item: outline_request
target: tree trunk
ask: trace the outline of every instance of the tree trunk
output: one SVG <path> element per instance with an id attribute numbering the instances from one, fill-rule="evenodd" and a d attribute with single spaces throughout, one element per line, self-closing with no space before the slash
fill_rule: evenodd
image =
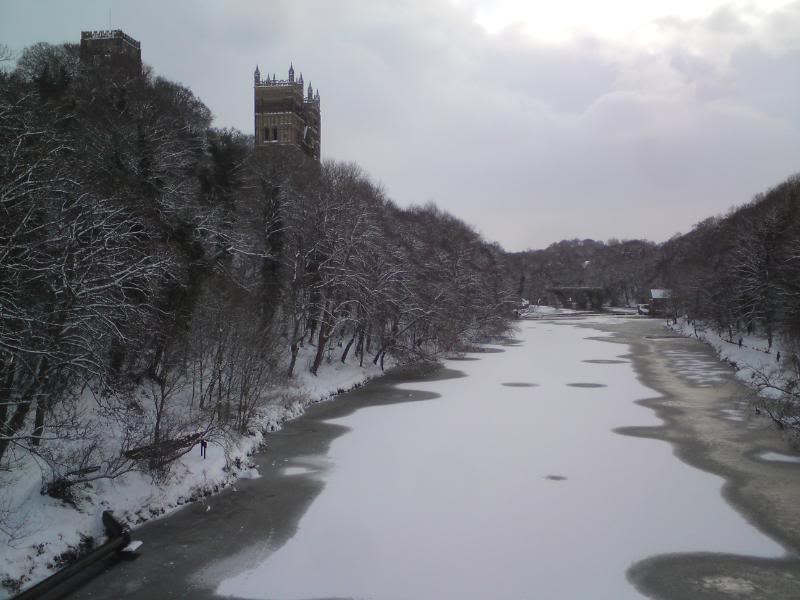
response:
<path id="1" fill-rule="evenodd" d="M 355 340 L 357 335 L 357 330 L 356 330 L 344 349 L 341 359 L 341 362 L 344 364 L 348 355 L 349 351 Z"/>
<path id="2" fill-rule="evenodd" d="M 311 373 L 316 376 L 320 365 L 324 356 L 325 348 L 327 342 L 329 338 L 331 328 L 323 321 L 320 321 L 317 349 L 314 361 L 310 370 Z"/>
<path id="3" fill-rule="evenodd" d="M 30 402 L 20 402 L 16 407 L 16 409 L 9 423 L 5 428 L 3 435 L 0 439 L 0 463 L 2 460 L 5 452 L 10 444 L 12 438 L 21 428 L 29 411 L 30 406 Z"/>
<path id="4" fill-rule="evenodd" d="M 5 434 L 9 408 L 11 405 L 11 392 L 14 379 L 15 370 L 12 359 L 3 363 L 2 366 L 3 370 L 6 374 L 1 388 L 0 386 L 0 442 Z M 2 458 L 2 453 L 0 453 L 0 461 Z"/>
<path id="5" fill-rule="evenodd" d="M 364 344 L 365 332 L 364 328 L 362 328 L 359 336 L 359 340 L 356 348 L 356 352 L 360 355 L 360 359 L 359 366 L 363 368 L 364 354 Z"/>
<path id="6" fill-rule="evenodd" d="M 290 346 L 291 355 L 290 362 L 287 373 L 287 375 L 289 378 L 293 377 L 293 373 L 295 366 L 299 350 L 299 346 L 296 340 Z"/>
<path id="7" fill-rule="evenodd" d="M 31 375 L 30 380 L 32 384 L 28 390 L 24 393 L 19 395 L 14 413 L 7 425 L 4 421 L 0 423 L 3 428 L 0 434 L 0 463 L 11 442 L 11 439 L 23 428 L 27 416 L 33 403 L 33 399 L 37 394 L 37 390 L 41 389 L 42 386 L 40 382 L 44 380 L 44 375 L 48 366 L 48 362 L 47 358 L 42 358 Z"/>
<path id="8" fill-rule="evenodd" d="M 222 387 L 222 367 L 221 362 L 218 364 L 217 375 L 217 404 L 216 408 L 219 422 L 224 422 L 223 415 L 222 394 L 223 392 Z"/>
<path id="9" fill-rule="evenodd" d="M 310 323 L 310 326 L 308 332 L 308 340 L 309 344 L 313 345 L 314 341 L 314 337 L 317 326 L 317 321 L 316 319 L 312 319 Z"/>
<path id="10" fill-rule="evenodd" d="M 294 327 L 293 331 L 292 340 L 290 347 L 291 357 L 287 375 L 290 379 L 293 375 L 299 350 L 300 344 L 302 342 L 302 338 L 298 338 L 299 331 L 301 325 L 301 321 L 295 317 Z"/>
<path id="11" fill-rule="evenodd" d="M 37 402 L 35 416 L 34 429 L 31 438 L 31 443 L 34 447 L 38 447 L 40 444 L 42 433 L 43 435 L 44 419 L 46 410 L 41 398 Z"/>

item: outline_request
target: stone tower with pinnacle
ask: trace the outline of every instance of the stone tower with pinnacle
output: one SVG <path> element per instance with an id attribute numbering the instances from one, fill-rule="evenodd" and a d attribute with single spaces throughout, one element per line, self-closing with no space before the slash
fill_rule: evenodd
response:
<path id="1" fill-rule="evenodd" d="M 284 80 L 278 80 L 276 76 L 268 73 L 264 79 L 257 65 L 254 74 L 254 102 L 255 142 L 256 147 L 268 145 L 283 145 L 297 147 L 314 160 L 320 160 L 321 152 L 321 119 L 319 91 L 314 91 L 310 82 L 306 93 L 302 72 L 296 80 L 293 64 L 289 67 L 288 78 Z"/>

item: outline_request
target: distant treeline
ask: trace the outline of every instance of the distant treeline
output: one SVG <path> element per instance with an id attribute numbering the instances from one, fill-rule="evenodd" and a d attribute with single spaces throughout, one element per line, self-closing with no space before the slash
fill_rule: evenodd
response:
<path id="1" fill-rule="evenodd" d="M 788 430 L 794 437 L 795 442 L 800 441 L 800 177 L 795 176 L 723 217 L 712 217 L 700 223 L 689 233 L 666 242 L 661 248 L 662 256 L 655 276 L 672 290 L 671 309 L 675 317 L 684 316 L 701 326 L 712 326 L 728 343 L 737 344 L 750 333 L 766 339 L 766 351 L 776 358 L 771 367 L 748 366 L 751 370 L 751 384 L 762 393 L 757 405 L 782 429 Z M 780 338 L 780 347 L 773 347 L 776 338 Z"/>
<path id="2" fill-rule="evenodd" d="M 189 89 L 146 72 L 143 77 L 132 78 L 80 66 L 77 46 L 38 44 L 24 51 L 14 70 L 0 71 L 0 470 L 33 455 L 46 467 L 49 493 L 67 495 L 74 484 L 138 469 L 167 474 L 170 462 L 190 449 L 197 439 L 246 432 L 251 419 L 276 387 L 303 368 L 320 374 L 329 360 L 382 363 L 388 354 L 402 361 L 427 360 L 487 335 L 505 331 L 514 301 L 507 288 L 501 248 L 486 242 L 469 226 L 432 206 L 400 210 L 354 163 L 306 161 L 299 152 L 254 150 L 252 138 L 237 131 L 211 128 L 211 112 Z M 297 364 L 300 347 L 313 348 L 309 361 Z"/>
<path id="3" fill-rule="evenodd" d="M 661 246 L 661 256 L 655 277 L 672 291 L 674 309 L 677 313 L 712 324 L 732 342 L 743 332 L 760 334 L 767 338 L 770 348 L 775 335 L 780 335 L 788 342 L 800 343 L 800 177 L 795 176 L 765 193 L 758 195 L 748 204 L 731 211 L 727 216 L 709 218 L 696 225 L 691 233 L 671 239 Z"/>
<path id="4" fill-rule="evenodd" d="M 734 340 L 742 332 L 757 333 L 767 338 L 770 348 L 775 335 L 800 342 L 800 177 L 794 176 L 743 206 L 733 209 L 725 216 L 711 217 L 697 224 L 690 233 L 676 236 L 662 244 L 639 240 L 618 241 L 568 240 L 553 244 L 546 249 L 509 254 L 507 260 L 519 294 L 533 302 L 556 301 L 549 289 L 562 286 L 589 286 L 603 288 L 606 301 L 614 306 L 648 302 L 651 288 L 668 288 L 672 294 L 670 309 L 674 315 L 686 315 L 693 320 L 702 320 Z"/>
<path id="5" fill-rule="evenodd" d="M 800 176 L 794 176 L 745 205 L 731 210 L 726 216 L 711 217 L 699 223 L 686 235 L 677 235 L 660 245 L 641 240 L 599 242 L 592 240 L 573 240 L 558 242 L 545 249 L 507 255 L 509 270 L 516 282 L 519 295 L 535 302 L 549 303 L 558 301 L 552 288 L 587 286 L 602 288 L 606 301 L 614 306 L 649 302 L 651 288 L 667 288 L 671 295 L 667 305 L 668 316 L 674 319 L 684 317 L 701 327 L 710 327 L 732 344 L 751 334 L 765 338 L 765 350 L 775 356 L 774 369 L 754 369 L 752 385 L 766 392 L 760 405 L 779 426 L 800 434 Z M 782 354 L 772 346 L 778 336 L 781 342 Z"/>
<path id="6" fill-rule="evenodd" d="M 588 239 L 574 239 L 557 242 L 542 250 L 533 250 L 508 254 L 508 262 L 510 270 L 516 280 L 518 294 L 534 303 L 551 304 L 559 301 L 550 290 L 554 288 L 583 286 L 602 288 L 605 301 L 613 306 L 625 306 L 647 302 L 656 266 L 660 256 L 658 244 L 644 240 L 611 240 L 605 242 Z"/>

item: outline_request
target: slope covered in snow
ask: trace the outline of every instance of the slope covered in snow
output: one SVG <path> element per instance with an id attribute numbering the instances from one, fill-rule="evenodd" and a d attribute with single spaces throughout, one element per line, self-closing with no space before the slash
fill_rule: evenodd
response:
<path id="1" fill-rule="evenodd" d="M 199 443 L 177 461 L 167 482 L 157 482 L 147 473 L 132 471 L 113 479 L 102 479 L 83 486 L 76 495 L 74 505 L 41 494 L 43 480 L 42 471 L 35 460 L 11 473 L 1 473 L 0 508 L 10 526 L 0 532 L 0 598 L 8 598 L 20 583 L 25 588 L 44 578 L 74 557 L 74 553 L 102 542 L 105 535 L 101 521 L 101 512 L 111 509 L 118 519 L 132 527 L 154 518 L 169 514 L 188 502 L 197 501 L 224 488 L 239 478 L 254 478 L 260 475 L 249 463 L 248 456 L 265 444 L 265 433 L 279 429 L 282 422 L 302 414 L 307 405 L 329 399 L 337 394 L 360 385 L 382 371 L 368 359 L 361 368 L 355 355 L 346 365 L 335 359 L 315 376 L 302 367 L 290 384 L 273 390 L 272 399 L 253 421 L 249 435 L 209 440 L 205 459 L 201 456 Z M 298 366 L 309 364 L 316 348 L 309 346 L 301 349 Z"/>

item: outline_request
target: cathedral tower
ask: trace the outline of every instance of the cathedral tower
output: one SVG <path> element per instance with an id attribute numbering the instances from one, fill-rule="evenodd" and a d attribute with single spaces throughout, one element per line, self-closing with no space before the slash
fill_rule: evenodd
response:
<path id="1" fill-rule="evenodd" d="M 320 92 L 313 93 L 311 83 L 306 97 L 302 73 L 297 81 L 291 64 L 287 80 L 277 80 L 274 75 L 262 80 L 259 68 L 254 70 L 254 101 L 255 141 L 256 147 L 273 144 L 294 146 L 300 149 L 310 157 L 320 161 L 321 133 Z"/>
<path id="2" fill-rule="evenodd" d="M 142 72 L 141 49 L 140 42 L 127 35 L 122 30 L 81 31 L 81 37 L 79 55 L 81 65 L 85 67 L 108 69 L 110 72 L 123 73 L 129 76 L 141 76 Z"/>

